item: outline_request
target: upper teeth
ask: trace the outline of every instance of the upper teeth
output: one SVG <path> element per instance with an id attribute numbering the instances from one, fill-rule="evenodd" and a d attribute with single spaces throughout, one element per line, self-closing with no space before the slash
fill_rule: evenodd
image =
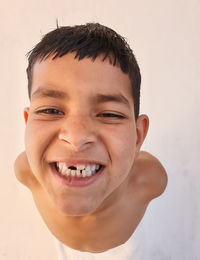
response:
<path id="1" fill-rule="evenodd" d="M 57 162 L 56 164 L 59 172 L 63 175 L 70 176 L 84 177 L 88 177 L 95 173 L 98 169 L 99 171 L 100 165 L 94 164 L 85 164 L 73 166 L 74 167 L 72 168 L 77 168 L 75 169 L 71 169 L 72 167 L 69 167 L 73 165 L 67 165 L 66 163 L 62 162 Z"/>

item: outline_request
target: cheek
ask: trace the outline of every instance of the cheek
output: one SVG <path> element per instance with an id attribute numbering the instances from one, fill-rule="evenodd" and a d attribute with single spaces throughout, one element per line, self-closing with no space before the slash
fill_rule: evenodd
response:
<path id="1" fill-rule="evenodd" d="M 30 120 L 27 124 L 25 132 L 25 145 L 28 158 L 30 165 L 31 163 L 31 168 L 37 166 L 42 159 L 45 151 L 55 134 L 55 127 L 47 125 L 43 123 L 31 121 Z"/>
<path id="2" fill-rule="evenodd" d="M 130 127 L 123 128 L 113 132 L 108 140 L 109 146 L 108 150 L 111 160 L 113 167 L 114 167 L 118 168 L 115 170 L 119 173 L 119 172 L 123 174 L 125 170 L 126 171 L 130 171 L 131 168 L 133 164 L 136 150 L 136 130 L 134 127 L 130 126 Z"/>

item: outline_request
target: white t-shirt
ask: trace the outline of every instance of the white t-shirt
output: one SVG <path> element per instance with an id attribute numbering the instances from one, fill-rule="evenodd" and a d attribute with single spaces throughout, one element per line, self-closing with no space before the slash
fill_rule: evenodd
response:
<path id="1" fill-rule="evenodd" d="M 58 254 L 58 260 L 145 260 L 145 237 L 143 223 L 141 222 L 138 226 L 134 233 L 125 243 L 117 247 L 113 248 L 101 253 L 95 253 L 83 252 L 76 250 L 73 249 L 67 246 L 62 244 L 61 242 L 56 239 L 56 246 Z"/>

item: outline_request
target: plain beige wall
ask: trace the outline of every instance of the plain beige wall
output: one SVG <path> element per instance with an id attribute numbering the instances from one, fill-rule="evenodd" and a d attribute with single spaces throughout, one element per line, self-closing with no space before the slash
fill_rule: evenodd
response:
<path id="1" fill-rule="evenodd" d="M 56 1 L 48 0 L 20 0 L 16 1 L 0 1 L 0 71 L 1 75 L 0 116 L 1 120 L 0 135 L 1 180 L 0 185 L 1 222 L 0 227 L 0 259 L 14 260 L 57 259 L 53 240 L 35 208 L 30 192 L 15 180 L 13 169 L 13 163 L 16 155 L 24 149 L 23 138 L 24 133 L 23 108 L 28 105 L 26 76 L 25 71 L 27 64 L 25 54 L 40 40 L 41 36 L 56 27 L 56 17 L 61 25 L 71 25 L 89 22 L 99 22 L 111 27 L 127 38 L 133 50 L 140 65 L 143 79 L 142 84 L 141 112 L 150 115 L 150 128 L 147 140 L 143 148 L 153 153 L 162 161 L 168 172 L 169 178 L 169 183 L 165 194 L 151 203 L 144 219 L 145 223 L 146 245 L 148 252 L 148 259 L 155 260 L 199 260 L 200 223 L 200 207 L 199 198 L 200 194 L 199 155 L 200 138 L 199 134 L 200 126 L 200 50 L 200 0 L 194 0 L 134 0 L 130 1 L 108 0 L 95 1 L 89 0 L 79 1 L 60 0 Z"/>

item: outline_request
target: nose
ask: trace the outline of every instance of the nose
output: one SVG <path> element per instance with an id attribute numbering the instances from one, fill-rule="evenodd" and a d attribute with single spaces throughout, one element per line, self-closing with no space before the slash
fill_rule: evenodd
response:
<path id="1" fill-rule="evenodd" d="M 75 151 L 80 151 L 85 149 L 89 147 L 96 142 L 97 138 L 96 132 L 94 127 L 94 123 L 93 125 L 90 119 L 89 120 L 86 116 L 82 116 L 78 115 L 80 116 L 71 116 L 64 120 L 63 121 L 61 125 L 58 137 L 60 141 L 64 142 L 71 149 Z"/>

